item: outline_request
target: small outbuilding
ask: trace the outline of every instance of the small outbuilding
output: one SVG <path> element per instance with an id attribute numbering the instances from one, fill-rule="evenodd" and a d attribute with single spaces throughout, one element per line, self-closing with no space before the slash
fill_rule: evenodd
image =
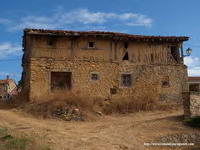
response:
<path id="1" fill-rule="evenodd" d="M 14 80 L 9 78 L 9 76 L 7 76 L 7 78 L 3 80 L 0 80 L 0 100 L 9 100 L 12 96 L 17 94 L 17 86 Z"/>

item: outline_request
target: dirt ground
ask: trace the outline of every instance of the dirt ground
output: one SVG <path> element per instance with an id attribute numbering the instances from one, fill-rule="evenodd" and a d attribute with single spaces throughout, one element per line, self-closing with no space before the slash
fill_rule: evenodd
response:
<path id="1" fill-rule="evenodd" d="M 101 116 L 97 121 L 73 122 L 68 122 L 52 119 L 40 119 L 32 117 L 29 115 L 14 109 L 9 110 L 0 110 L 0 127 L 6 127 L 11 131 L 19 134 L 24 133 L 38 138 L 43 137 L 53 150 L 120 150 L 133 150 L 156 149 L 160 150 L 168 148 L 166 147 L 159 147 L 153 146 L 149 147 L 144 145 L 144 143 L 147 143 L 162 136 L 164 136 L 179 133 L 183 133 L 200 132 L 200 130 L 184 126 L 182 122 L 183 117 L 182 114 L 183 114 L 182 110 L 164 111 L 142 112 L 132 114 L 124 115 Z M 170 149 L 176 149 L 174 147 Z"/>

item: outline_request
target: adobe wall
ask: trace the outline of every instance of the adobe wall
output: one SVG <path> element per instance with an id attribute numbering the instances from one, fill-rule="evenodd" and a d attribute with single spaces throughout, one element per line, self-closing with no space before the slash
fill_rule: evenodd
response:
<path id="1" fill-rule="evenodd" d="M 187 91 L 188 89 L 186 82 L 187 76 L 186 67 L 182 65 L 138 65 L 128 62 L 130 61 L 118 62 L 103 62 L 89 61 L 91 62 L 83 61 L 72 61 L 59 59 L 55 60 L 46 58 L 31 58 L 30 65 L 30 77 L 29 75 L 30 83 L 30 91 L 29 91 L 31 99 L 36 99 L 51 92 L 50 80 L 52 71 L 65 72 L 72 72 L 72 93 L 78 93 L 83 96 L 95 96 L 107 98 L 114 97 L 133 97 L 139 98 L 149 96 L 162 100 L 181 100 L 182 96 L 181 91 Z M 120 86 L 120 73 L 132 73 L 133 80 L 133 84 L 131 88 L 123 87 Z M 162 87 L 161 83 L 164 76 L 169 76 L 170 86 L 168 87 Z M 90 78 L 90 72 L 99 72 L 100 79 L 96 81 L 92 81 Z M 116 88 L 117 90 L 116 95 L 110 95 L 110 88 Z"/>

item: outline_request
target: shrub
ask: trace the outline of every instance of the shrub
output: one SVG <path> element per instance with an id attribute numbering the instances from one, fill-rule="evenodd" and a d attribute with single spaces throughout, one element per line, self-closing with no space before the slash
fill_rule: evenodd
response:
<path id="1" fill-rule="evenodd" d="M 200 116 L 196 117 L 194 117 L 190 119 L 185 120 L 186 125 L 193 127 L 200 128 Z"/>

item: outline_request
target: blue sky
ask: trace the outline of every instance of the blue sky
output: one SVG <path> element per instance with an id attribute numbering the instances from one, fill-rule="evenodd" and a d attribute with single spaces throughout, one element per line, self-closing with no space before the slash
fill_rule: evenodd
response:
<path id="1" fill-rule="evenodd" d="M 192 56 L 185 58 L 185 62 L 189 67 L 189 74 L 196 76 L 200 75 L 200 54 L 199 50 L 200 46 L 200 20 L 198 16 L 200 13 L 200 0 L 192 0 L 188 1 L 184 0 L 111 0 L 58 0 L 55 1 L 51 0 L 35 0 L 31 1 L 23 0 L 7 0 L 1 2 L 0 9 L 0 78 L 4 78 L 8 74 L 17 81 L 20 79 L 22 68 L 21 69 L 22 44 L 23 28 L 35 28 L 54 29 L 77 30 L 98 30 L 122 32 L 134 34 L 157 35 L 164 35 L 189 36 L 190 40 L 184 44 L 184 49 L 191 47 L 193 50 Z"/>

